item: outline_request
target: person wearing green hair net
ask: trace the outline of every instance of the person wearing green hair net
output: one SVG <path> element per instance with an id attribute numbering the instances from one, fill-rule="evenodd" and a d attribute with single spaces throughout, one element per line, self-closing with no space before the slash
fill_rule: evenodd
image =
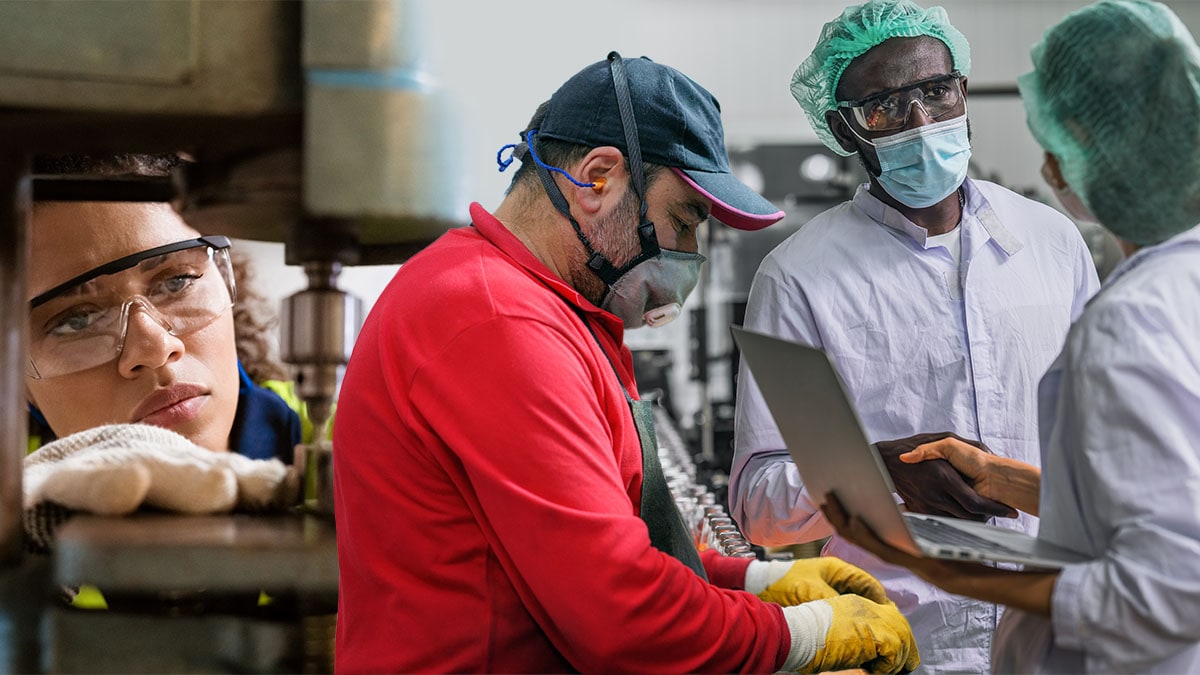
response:
<path id="1" fill-rule="evenodd" d="M 870 178 L 850 200 L 815 217 L 763 260 L 750 291 L 744 324 L 749 329 L 821 348 L 830 356 L 863 423 L 868 440 L 876 444 L 904 506 L 910 511 L 982 520 L 1033 534 L 1038 519 L 982 496 L 947 462 L 908 464 L 898 459 L 905 451 L 951 433 L 984 445 L 997 455 L 1033 464 L 1038 463 L 1037 382 L 1058 353 L 1070 325 L 1099 285 L 1090 253 L 1076 225 L 1056 210 L 990 182 L 967 178 L 969 156 L 967 77 L 971 66 L 969 45 L 941 7 L 924 8 L 906 0 L 879 0 L 851 7 L 825 26 L 811 54 L 796 70 L 791 89 L 815 131 L 829 148 L 842 155 L 857 154 Z M 729 508 L 745 534 L 758 545 L 778 545 L 817 540 L 834 533 L 793 462 L 750 372 L 740 371 Z M 926 672 L 987 672 L 990 641 L 1002 611 L 994 605 L 948 594 L 904 570 L 887 565 L 835 535 L 822 553 L 849 560 L 878 577 L 912 626 Z"/>
<path id="2" fill-rule="evenodd" d="M 841 533 L 888 562 L 904 566 L 948 591 L 1008 605 L 994 641 L 993 665 L 998 672 L 1095 672 L 1200 673 L 1200 396 L 1200 143 L 1200 47 L 1178 18 L 1163 4 L 1141 0 L 1108 0 L 1072 13 L 1050 30 L 1032 52 L 1034 70 L 1018 80 L 1031 131 L 1047 153 L 1042 174 L 1078 218 L 1097 221 L 1118 238 L 1127 254 L 1071 329 L 1061 353 L 1042 380 L 1040 390 L 1042 469 L 999 458 L 950 439 L 918 450 L 905 460 L 948 459 L 992 498 L 1041 514 L 1040 538 L 1090 555 L 1093 560 L 1054 571 L 1013 571 L 909 556 L 882 543 L 860 520 L 849 520 L 834 499 L 826 505 L 826 515 Z"/>

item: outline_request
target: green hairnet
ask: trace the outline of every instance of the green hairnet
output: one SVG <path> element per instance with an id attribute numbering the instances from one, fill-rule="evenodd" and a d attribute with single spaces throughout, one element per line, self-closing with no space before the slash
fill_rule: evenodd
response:
<path id="1" fill-rule="evenodd" d="M 825 24 L 813 52 L 794 72 L 790 89 L 818 136 L 827 147 L 842 155 L 850 155 L 838 143 L 828 127 L 825 117 L 826 112 L 836 109 L 835 91 L 846 68 L 853 60 L 890 38 L 928 36 L 939 39 L 948 47 L 955 70 L 966 76 L 970 70 L 970 55 L 968 41 L 950 22 L 944 9 L 940 7 L 922 8 L 909 0 L 873 0 L 862 5 L 847 7 L 838 19 Z"/>
<path id="2" fill-rule="evenodd" d="M 1051 28 L 1031 52 L 1034 71 L 1018 78 L 1030 130 L 1043 148 L 1057 158 L 1063 177 L 1099 221 L 1120 238 L 1143 246 L 1157 243 L 1200 223 L 1200 51 L 1190 33 L 1170 9 L 1155 1 L 1125 0 L 1098 3 L 1073 13 Z"/>

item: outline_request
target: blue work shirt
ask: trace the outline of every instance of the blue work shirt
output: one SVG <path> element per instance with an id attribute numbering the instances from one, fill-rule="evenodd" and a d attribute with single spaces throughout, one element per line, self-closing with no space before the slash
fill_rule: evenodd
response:
<path id="1" fill-rule="evenodd" d="M 945 247 L 928 241 L 927 232 L 860 187 L 853 199 L 819 215 L 773 250 L 763 261 L 752 285 L 744 323 L 747 328 L 825 349 L 843 380 L 870 442 L 906 437 L 917 433 L 949 431 L 986 443 L 995 453 L 1031 463 L 1038 463 L 1036 390 L 1039 379 L 1060 350 L 1070 324 L 1099 285 L 1091 256 L 1075 224 L 1055 210 L 989 182 L 966 180 L 959 264 Z M 765 546 L 813 541 L 834 533 L 808 493 L 751 374 L 740 368 L 729 507 L 748 539 Z M 925 672 L 987 672 L 991 639 L 1001 611 L 997 606 L 946 593 L 834 536 L 823 551 L 867 569 L 880 580 L 913 627 Z M 1023 513 L 1018 519 L 992 519 L 995 524 L 1034 533 L 1037 519 Z"/>
<path id="2" fill-rule="evenodd" d="M 995 664 L 1005 672 L 1091 672 L 1200 673 L 1200 230 L 1198 226 L 1159 245 L 1141 250 L 1119 265 L 1070 331 L 1064 350 L 1043 379 L 1040 392 L 1043 473 L 1040 492 L 1041 538 L 1093 555 L 1096 561 L 1064 568 L 1053 589 L 1051 620 L 1011 609 L 1005 616 L 995 640 Z"/>

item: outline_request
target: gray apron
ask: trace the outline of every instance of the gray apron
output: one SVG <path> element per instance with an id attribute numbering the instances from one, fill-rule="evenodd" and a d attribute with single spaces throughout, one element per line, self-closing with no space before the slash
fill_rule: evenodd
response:
<path id="1" fill-rule="evenodd" d="M 579 316 L 610 364 L 630 408 L 638 433 L 643 465 L 643 480 L 639 516 L 647 525 L 652 545 L 659 550 L 678 559 L 691 569 L 701 578 L 707 580 L 691 531 L 685 524 L 667 485 L 659 459 L 653 412 L 653 403 L 633 399 L 624 386 L 617 369 L 582 312 L 573 305 L 569 305 Z"/>

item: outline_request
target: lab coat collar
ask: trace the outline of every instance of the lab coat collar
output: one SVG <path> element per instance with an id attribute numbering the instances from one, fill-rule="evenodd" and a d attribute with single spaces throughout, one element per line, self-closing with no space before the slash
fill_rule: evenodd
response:
<path id="1" fill-rule="evenodd" d="M 1008 256 L 1012 256 L 1023 248 L 1023 243 L 1003 225 L 986 197 L 977 187 L 969 177 L 963 183 L 964 198 L 964 216 L 960 227 L 972 217 L 978 221 L 990 239 Z M 853 205 L 876 222 L 906 235 L 922 248 L 927 248 L 928 231 L 912 222 L 897 210 L 881 201 L 869 192 L 869 182 L 860 185 L 853 199 Z"/>
<path id="2" fill-rule="evenodd" d="M 1107 288 L 1111 286 L 1120 278 L 1146 260 L 1168 250 L 1183 246 L 1200 245 L 1200 224 L 1163 242 L 1137 250 L 1134 254 L 1120 261 L 1104 281 L 1103 287 Z"/>

